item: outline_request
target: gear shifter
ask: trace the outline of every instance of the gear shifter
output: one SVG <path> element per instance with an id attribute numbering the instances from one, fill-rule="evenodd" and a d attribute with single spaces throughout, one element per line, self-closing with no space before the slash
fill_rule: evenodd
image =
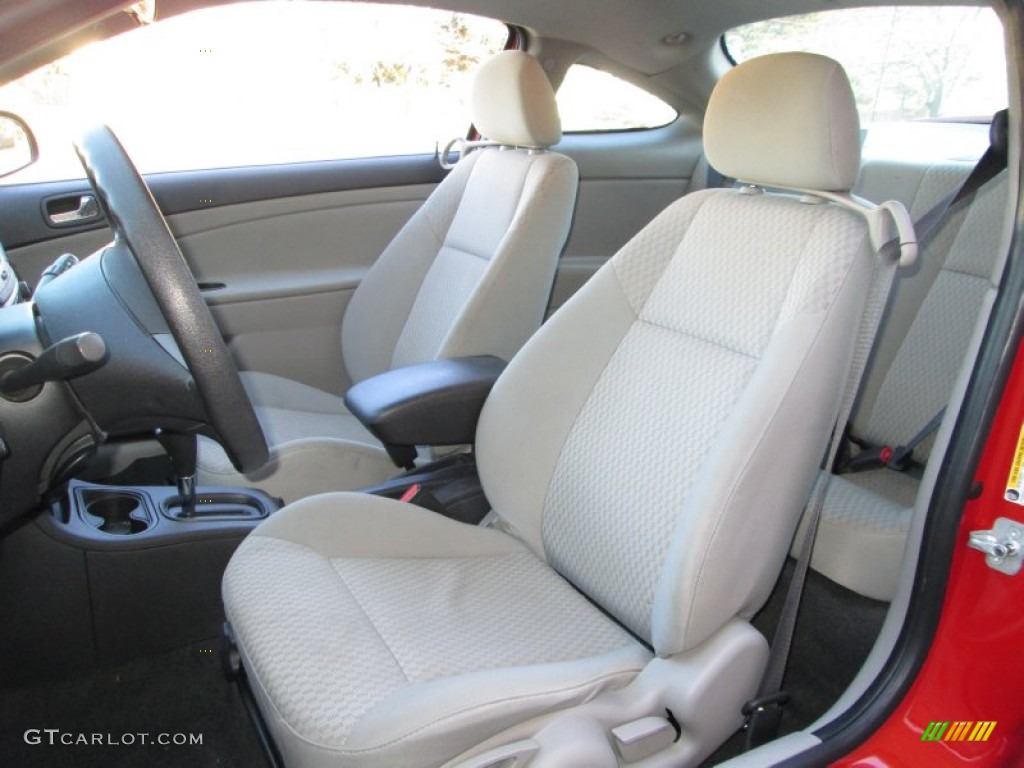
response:
<path id="1" fill-rule="evenodd" d="M 196 511 L 197 437 L 193 434 L 167 433 L 158 429 L 156 437 L 169 455 L 173 468 L 181 506 L 181 518 L 194 518 Z"/>

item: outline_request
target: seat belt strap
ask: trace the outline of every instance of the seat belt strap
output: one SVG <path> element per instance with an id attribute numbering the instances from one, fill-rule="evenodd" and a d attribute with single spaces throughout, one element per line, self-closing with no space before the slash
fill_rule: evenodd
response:
<path id="1" fill-rule="evenodd" d="M 945 406 L 933 416 L 931 420 L 904 445 L 898 446 L 893 450 L 892 455 L 886 465 L 888 468 L 898 471 L 902 471 L 908 467 L 911 460 L 914 449 L 938 429 L 947 410 Z"/>
<path id="2" fill-rule="evenodd" d="M 899 242 L 895 239 L 887 242 L 878 250 L 875 274 L 856 341 L 854 353 L 836 422 L 830 440 L 827 459 L 813 487 L 806 511 L 807 522 L 797 561 L 769 653 L 761 683 L 756 696 L 744 705 L 743 713 L 746 717 L 746 749 L 752 749 L 773 739 L 778 731 L 783 707 L 789 696 L 781 690 L 791 646 L 801 599 L 822 509 L 835 461 L 860 388 L 860 384 L 885 310 L 899 258 Z M 978 189 L 999 173 L 1007 164 L 1005 145 L 1007 110 L 1002 110 L 993 117 L 990 145 L 959 189 L 942 199 L 915 223 L 919 243 L 923 243 L 956 204 L 973 198 Z M 941 423 L 945 408 L 931 421 Z"/>
<path id="3" fill-rule="evenodd" d="M 822 469 L 813 487 L 807 509 L 807 525 L 794 571 L 770 649 L 763 676 L 756 696 L 744 705 L 743 713 L 746 717 L 746 746 L 749 750 L 774 738 L 780 724 L 783 706 L 789 697 L 782 690 L 782 684 L 816 532 L 831 473 Z M 842 443 L 845 425 L 850 416 L 886 305 L 899 260 L 900 246 L 897 238 L 885 243 L 876 254 L 875 272 L 855 343 L 854 352 L 824 466 L 831 467 Z"/>

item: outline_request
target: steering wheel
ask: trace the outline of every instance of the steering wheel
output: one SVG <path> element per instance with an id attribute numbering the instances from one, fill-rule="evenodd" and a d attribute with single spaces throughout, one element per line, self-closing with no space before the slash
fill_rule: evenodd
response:
<path id="1" fill-rule="evenodd" d="M 267 462 L 269 453 L 263 432 L 235 365 L 179 247 L 149 189 L 113 132 L 105 124 L 87 130 L 75 143 L 75 147 L 117 241 L 131 251 L 168 325 L 194 380 L 210 425 L 218 435 L 229 458 L 239 471 L 253 471 Z"/>

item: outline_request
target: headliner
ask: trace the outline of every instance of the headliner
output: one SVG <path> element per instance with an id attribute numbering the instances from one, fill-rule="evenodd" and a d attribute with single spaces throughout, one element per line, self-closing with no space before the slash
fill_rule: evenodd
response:
<path id="1" fill-rule="evenodd" d="M 891 0 L 854 0 L 842 3 L 833 0 L 611 0 L 375 0 L 384 3 L 432 6 L 489 16 L 529 29 L 538 40 L 560 40 L 583 46 L 619 68 L 630 70 L 637 76 L 656 77 L 662 86 L 678 92 L 687 90 L 683 81 L 693 77 L 692 64 L 706 59 L 722 33 L 733 26 L 765 18 L 851 6 L 892 4 Z M 82 43 L 131 29 L 135 22 L 121 10 L 131 5 L 123 0 L 35 0 L 28 2 L 0 2 L 0 51 L 5 52 L 0 67 L 0 82 L 6 81 L 71 51 Z M 156 0 L 158 18 L 231 0 Z M 973 0 L 900 0 L 902 5 L 986 4 Z M 682 46 L 664 45 L 664 36 L 680 32 L 687 32 L 691 39 Z"/>

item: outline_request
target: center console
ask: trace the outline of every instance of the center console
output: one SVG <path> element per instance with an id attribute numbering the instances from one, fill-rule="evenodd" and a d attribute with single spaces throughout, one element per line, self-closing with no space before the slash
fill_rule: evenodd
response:
<path id="1" fill-rule="evenodd" d="M 176 488 L 169 486 L 126 487 L 99 485 L 73 480 L 69 484 L 65 499 L 51 509 L 52 532 L 60 538 L 72 539 L 88 549 L 128 549 L 180 542 L 215 535 L 242 535 L 282 506 L 280 501 L 257 489 L 241 488 L 201 488 L 196 491 L 193 511 L 184 503 Z"/>

